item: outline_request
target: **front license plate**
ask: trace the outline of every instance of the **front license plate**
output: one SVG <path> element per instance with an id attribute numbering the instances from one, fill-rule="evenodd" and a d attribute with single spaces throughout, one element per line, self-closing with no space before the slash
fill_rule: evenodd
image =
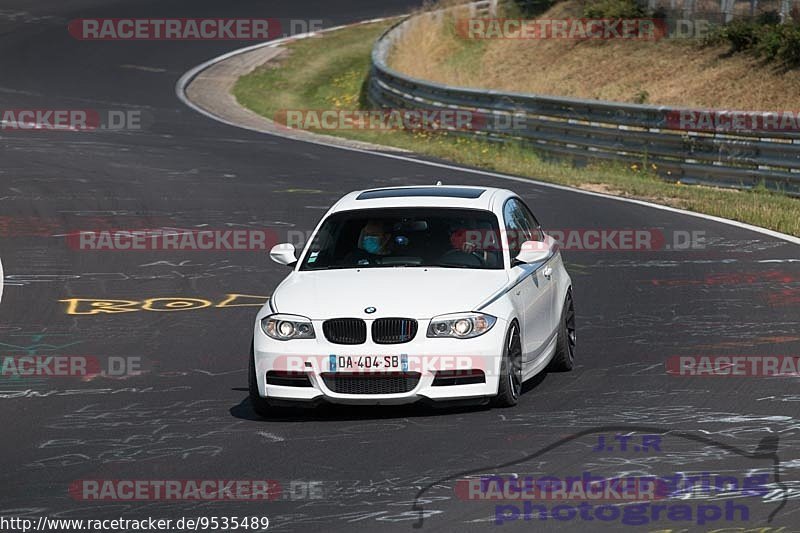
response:
<path id="1" fill-rule="evenodd" d="M 357 356 L 337 355 L 329 355 L 329 371 L 334 372 L 382 371 L 402 371 L 404 372 L 408 370 L 408 356 L 404 354 L 402 355 L 361 355 Z"/>

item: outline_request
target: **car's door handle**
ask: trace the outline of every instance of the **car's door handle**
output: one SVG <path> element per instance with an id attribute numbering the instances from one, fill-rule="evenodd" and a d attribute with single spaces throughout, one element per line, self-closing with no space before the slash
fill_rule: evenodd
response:
<path id="1" fill-rule="evenodd" d="M 552 275 L 553 269 L 552 271 L 552 267 L 548 266 L 543 270 L 543 275 L 548 279 L 550 279 Z"/>

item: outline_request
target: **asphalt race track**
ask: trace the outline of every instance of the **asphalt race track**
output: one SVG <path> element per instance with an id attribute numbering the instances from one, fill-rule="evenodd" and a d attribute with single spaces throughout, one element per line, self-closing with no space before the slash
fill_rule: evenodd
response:
<path id="1" fill-rule="evenodd" d="M 208 59 L 252 42 L 96 42 L 75 40 L 65 31 L 68 21 L 82 17 L 276 17 L 323 20 L 327 26 L 404 12 L 413 2 L 397 0 L 190 1 L 4 0 L 0 6 L 0 108 L 141 110 L 148 118 L 142 131 L 0 131 L 0 255 L 6 280 L 0 304 L 0 355 L 84 355 L 100 361 L 138 361 L 144 372 L 139 376 L 53 377 L 0 377 L 0 517 L 135 518 L 267 516 L 270 531 L 454 531 L 515 530 L 704 531 L 718 527 L 800 527 L 800 398 L 796 378 L 669 376 L 664 361 L 676 355 L 800 355 L 800 246 L 744 228 L 593 195 L 298 142 L 226 126 L 192 111 L 175 97 L 174 84 L 185 71 Z M 511 187 L 522 195 L 547 229 L 641 229 L 664 235 L 662 250 L 565 250 L 564 257 L 573 279 L 578 321 L 577 367 L 572 373 L 548 374 L 529 383 L 517 408 L 327 408 L 258 420 L 248 403 L 246 362 L 255 311 L 287 272 L 261 252 L 87 251 L 68 246 L 66 233 L 94 228 L 271 228 L 280 238 L 312 229 L 326 208 L 347 191 L 376 186 L 437 182 Z M 463 500 L 455 491 L 458 479 L 477 474 L 580 476 L 583 472 L 611 476 L 712 472 L 740 478 L 757 472 L 768 476 L 769 493 L 735 501 L 748 505 L 750 514 L 703 525 L 664 518 L 646 525 L 622 525 L 619 521 L 517 520 L 495 525 L 495 503 Z M 275 501 L 84 501 L 69 490 L 79 480 L 142 480 L 273 479 L 284 489 Z M 592 450 L 600 436 L 635 431 L 663 436 L 659 450 Z M 127 312 L 85 314 L 95 301 L 128 300 Z M 692 232 L 705 239 L 700 247 L 676 250 Z"/>

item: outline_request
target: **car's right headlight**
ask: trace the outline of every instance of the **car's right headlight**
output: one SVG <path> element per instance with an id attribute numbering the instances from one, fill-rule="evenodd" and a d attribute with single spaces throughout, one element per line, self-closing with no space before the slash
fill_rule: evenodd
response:
<path id="1" fill-rule="evenodd" d="M 311 339 L 315 338 L 315 334 L 313 326 L 310 319 L 297 315 L 275 314 L 263 318 L 261 321 L 261 327 L 265 334 L 274 339 L 282 341 L 296 339 Z"/>
<path id="2" fill-rule="evenodd" d="M 432 338 L 440 337 L 461 338 L 471 338 L 479 336 L 489 331 L 493 326 L 497 319 L 493 316 L 481 313 L 470 312 L 436 316 L 432 319 L 429 325 L 427 333 L 427 337 Z"/>

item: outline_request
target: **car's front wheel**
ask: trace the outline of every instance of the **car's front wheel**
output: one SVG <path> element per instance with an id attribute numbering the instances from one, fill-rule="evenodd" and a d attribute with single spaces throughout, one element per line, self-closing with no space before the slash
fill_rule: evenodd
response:
<path id="1" fill-rule="evenodd" d="M 505 342 L 501 365 L 500 376 L 500 380 L 498 388 L 498 394 L 493 398 L 492 405 L 498 407 L 510 407 L 517 404 L 522 390 L 522 352 L 518 324 L 514 321 L 509 329 Z"/>
<path id="2" fill-rule="evenodd" d="M 254 352 L 254 341 L 251 343 L 249 359 L 249 376 L 248 385 L 250 402 L 256 414 L 262 417 L 268 417 L 272 412 L 272 408 L 266 398 L 261 397 L 259 392 L 256 375 Z"/>

